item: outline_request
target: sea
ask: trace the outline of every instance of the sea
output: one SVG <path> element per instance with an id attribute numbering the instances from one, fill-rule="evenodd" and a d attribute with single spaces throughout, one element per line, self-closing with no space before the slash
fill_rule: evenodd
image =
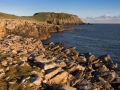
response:
<path id="1" fill-rule="evenodd" d="M 92 25 L 72 25 L 71 27 L 75 28 L 73 29 L 75 30 L 65 30 L 64 32 L 56 33 L 51 33 L 52 38 L 49 39 L 45 41 L 43 41 L 43 44 L 46 44 L 51 42 L 58 43 L 56 42 L 61 42 L 65 44 L 67 48 L 75 46 L 77 50 L 78 51 L 82 54 L 83 53 L 91 52 L 93 54 L 97 57 L 101 56 L 102 55 L 110 55 L 110 56 L 115 63 L 119 63 L 118 64 L 120 68 L 120 24 L 94 24 Z"/>

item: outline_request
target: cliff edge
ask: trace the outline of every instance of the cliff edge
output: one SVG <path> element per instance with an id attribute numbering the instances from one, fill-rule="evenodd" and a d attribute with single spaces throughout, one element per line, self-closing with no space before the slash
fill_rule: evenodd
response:
<path id="1" fill-rule="evenodd" d="M 26 20 L 12 19 L 0 19 L 0 35 L 1 37 L 4 36 L 12 34 L 21 36 L 28 37 L 36 38 L 41 40 L 45 40 L 51 37 L 50 33 L 53 32 L 60 32 L 66 30 L 72 29 L 72 28 L 61 26 L 63 25 L 58 25 L 48 24 L 44 22 L 38 22 Z"/>
<path id="2" fill-rule="evenodd" d="M 46 22 L 50 24 L 61 25 L 77 25 L 86 24 L 76 15 L 70 14 L 58 12 L 42 12 L 36 13 L 32 16 L 18 16 L 11 14 L 4 13 L 0 12 L 0 19 L 13 19 L 26 20 L 40 22 Z"/>
<path id="3" fill-rule="evenodd" d="M 37 20 L 41 20 L 42 18 L 42 20 L 48 22 L 46 23 L 61 25 L 67 25 L 65 24 L 70 25 L 78 25 L 83 24 L 83 21 L 76 15 L 75 15 L 64 13 L 50 12 L 41 12 L 39 13 L 35 13 L 33 16 L 33 18 Z"/>

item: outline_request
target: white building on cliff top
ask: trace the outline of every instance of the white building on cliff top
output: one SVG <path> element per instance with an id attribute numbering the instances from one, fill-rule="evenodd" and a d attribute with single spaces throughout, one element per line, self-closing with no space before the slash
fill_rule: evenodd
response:
<path id="1" fill-rule="evenodd" d="M 62 13 L 58 10 L 58 11 L 54 13 Z"/>

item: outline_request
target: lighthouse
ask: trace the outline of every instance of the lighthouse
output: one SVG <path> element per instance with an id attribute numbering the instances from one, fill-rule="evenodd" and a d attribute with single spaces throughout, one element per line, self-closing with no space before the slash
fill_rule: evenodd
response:
<path id="1" fill-rule="evenodd" d="M 61 13 L 59 10 L 55 13 Z"/>

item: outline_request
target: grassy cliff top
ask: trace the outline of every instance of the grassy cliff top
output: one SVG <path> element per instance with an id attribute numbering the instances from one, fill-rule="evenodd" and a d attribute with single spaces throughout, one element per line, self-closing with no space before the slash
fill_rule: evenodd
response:
<path id="1" fill-rule="evenodd" d="M 77 16 L 75 15 L 65 13 L 61 13 L 49 12 L 38 12 L 40 13 L 36 13 L 32 16 L 36 16 L 48 18 L 50 17 L 53 18 L 59 18 L 57 19 L 66 18 L 70 18 L 72 16 Z"/>
<path id="2" fill-rule="evenodd" d="M 40 20 L 44 21 L 50 18 L 53 19 L 54 18 L 61 19 L 65 19 L 73 17 L 79 18 L 77 17 L 79 16 L 75 15 L 66 13 L 62 13 L 48 12 L 38 12 L 40 13 L 35 13 L 31 18 L 38 20 Z"/>
<path id="3" fill-rule="evenodd" d="M 23 16 L 18 16 L 11 14 L 4 13 L 0 12 L 0 19 L 16 19 L 29 20 L 33 20 L 33 21 L 35 20 L 29 17 Z"/>
<path id="4" fill-rule="evenodd" d="M 37 21 L 42 22 L 46 21 L 48 19 L 55 19 L 53 18 L 62 19 L 75 18 L 79 19 L 77 15 L 74 15 L 65 13 L 61 13 L 49 12 L 42 12 L 36 13 L 32 16 L 17 16 L 12 14 L 8 14 L 0 12 L 0 18 L 5 19 L 16 19 L 29 20 Z M 81 22 L 82 22 L 82 21 L 80 18 Z"/>

